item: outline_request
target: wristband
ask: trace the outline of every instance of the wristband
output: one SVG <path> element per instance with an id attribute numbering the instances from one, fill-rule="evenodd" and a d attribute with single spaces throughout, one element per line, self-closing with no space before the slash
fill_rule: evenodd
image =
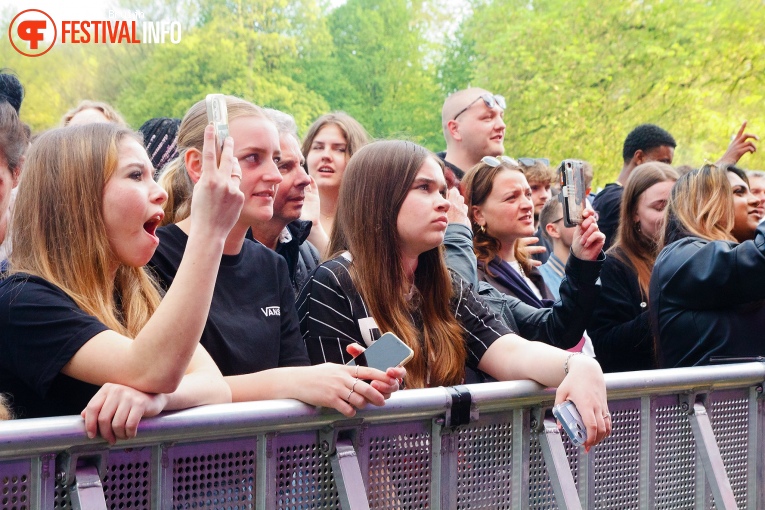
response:
<path id="1" fill-rule="evenodd" d="M 573 356 L 583 354 L 580 352 L 572 352 L 568 354 L 564 363 L 564 371 L 565 375 L 569 375 L 569 363 L 571 359 Z"/>

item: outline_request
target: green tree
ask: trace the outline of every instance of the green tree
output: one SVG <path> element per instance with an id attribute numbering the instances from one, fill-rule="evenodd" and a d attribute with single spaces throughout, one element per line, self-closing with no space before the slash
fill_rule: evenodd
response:
<path id="1" fill-rule="evenodd" d="M 217 92 L 237 95 L 261 105 L 277 108 L 293 114 L 300 125 L 306 125 L 328 108 L 323 98 L 292 77 L 297 60 L 300 35 L 295 17 L 302 11 L 296 4 L 280 0 L 255 4 L 240 2 L 209 2 L 200 9 L 200 25 L 184 32 L 181 44 L 158 46 L 121 92 L 117 104 L 134 124 L 156 116 L 182 116 L 189 107 L 208 93 Z"/>
<path id="2" fill-rule="evenodd" d="M 476 6 L 474 16 L 465 22 L 462 47 L 466 52 L 446 59 L 445 67 L 459 68 L 470 61 L 472 74 L 462 72 L 466 78 L 474 77 L 474 84 L 503 94 L 508 98 L 506 146 L 509 154 L 547 156 L 557 160 L 572 156 L 587 159 L 595 164 L 597 184 L 612 181 L 621 167 L 621 148 L 624 137 L 638 123 L 653 122 L 669 130 L 677 140 L 676 163 L 697 165 L 721 155 L 741 121 L 748 118 L 753 129 L 765 127 L 765 112 L 761 110 L 764 49 L 762 31 L 757 29 L 765 20 L 763 9 L 743 9 L 738 4 L 699 1 L 659 0 L 613 2 L 546 0 L 535 1 L 499 0 Z M 750 158 L 742 161 L 745 166 L 764 166 L 762 157 Z"/>
<path id="3" fill-rule="evenodd" d="M 441 94 L 435 78 L 435 66 L 427 64 L 426 57 L 429 47 L 424 32 L 428 19 L 422 3 L 403 0 L 350 0 L 329 14 L 328 25 L 334 43 L 330 51 L 305 59 L 305 65 L 311 69 L 310 85 L 325 97 L 332 109 L 345 111 L 361 122 L 374 137 L 406 137 L 434 149 L 440 148 L 443 144 L 440 128 L 440 112 Z"/>

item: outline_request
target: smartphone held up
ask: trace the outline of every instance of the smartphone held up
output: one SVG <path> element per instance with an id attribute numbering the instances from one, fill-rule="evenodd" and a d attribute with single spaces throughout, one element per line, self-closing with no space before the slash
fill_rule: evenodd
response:
<path id="1" fill-rule="evenodd" d="M 586 191 L 584 175 L 584 166 L 581 161 L 568 159 L 561 162 L 558 172 L 560 179 L 561 190 L 558 196 L 562 204 L 564 223 L 565 227 L 573 227 L 580 224 L 583 220 L 583 213 L 586 207 Z"/>
<path id="2" fill-rule="evenodd" d="M 216 139 L 216 151 L 217 161 L 219 164 L 224 141 L 229 135 L 228 115 L 227 110 L 226 99 L 223 94 L 208 94 L 206 97 L 206 104 L 208 123 L 214 124 Z"/>

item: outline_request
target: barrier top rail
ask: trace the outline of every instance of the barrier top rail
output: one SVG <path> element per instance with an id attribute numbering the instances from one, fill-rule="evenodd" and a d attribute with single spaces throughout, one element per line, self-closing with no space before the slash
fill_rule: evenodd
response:
<path id="1" fill-rule="evenodd" d="M 222 438 L 244 437 L 277 429 L 281 432 L 315 429 L 343 422 L 385 423 L 400 420 L 426 419 L 441 416 L 450 408 L 452 398 L 445 387 L 396 392 L 381 408 L 370 406 L 359 411 L 354 419 L 346 419 L 334 410 L 313 407 L 294 400 L 278 400 L 205 406 L 166 414 L 142 420 L 136 438 L 118 443 L 123 448 L 144 446 L 166 441 L 191 441 L 202 438 L 206 441 Z M 605 374 L 609 400 L 674 393 L 708 391 L 757 385 L 765 381 L 765 363 L 752 363 Z M 86 438 L 83 420 L 78 415 L 52 418 L 13 420 L 0 423 L 0 459 L 50 452 L 104 441 Z M 479 412 L 552 404 L 555 391 L 530 381 L 514 381 L 468 385 L 473 406 Z"/>

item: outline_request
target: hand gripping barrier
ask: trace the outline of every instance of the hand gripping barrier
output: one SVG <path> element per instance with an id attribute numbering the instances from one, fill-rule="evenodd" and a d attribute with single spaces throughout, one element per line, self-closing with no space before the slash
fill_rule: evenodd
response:
<path id="1" fill-rule="evenodd" d="M 199 407 L 142 421 L 137 438 L 111 446 L 100 440 L 87 440 L 80 417 L 22 420 L 0 423 L 0 508 L 10 510 L 119 508 L 196 509 L 435 509 L 696 509 L 765 508 L 765 408 L 762 394 L 765 364 L 744 364 L 606 375 L 613 426 L 612 436 L 586 454 L 561 435 L 547 413 L 554 402 L 554 392 L 527 381 L 405 391 L 395 394 L 384 407 L 363 409 L 351 420 L 333 411 L 286 400 Z"/>

